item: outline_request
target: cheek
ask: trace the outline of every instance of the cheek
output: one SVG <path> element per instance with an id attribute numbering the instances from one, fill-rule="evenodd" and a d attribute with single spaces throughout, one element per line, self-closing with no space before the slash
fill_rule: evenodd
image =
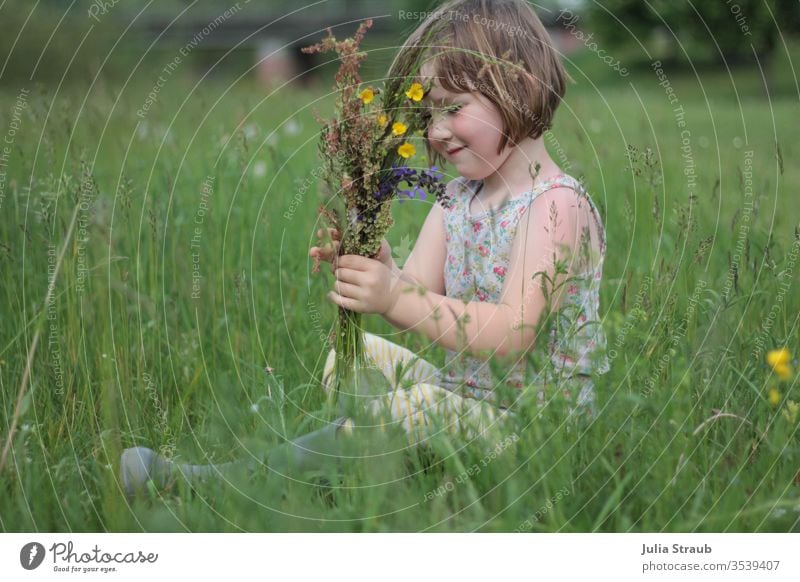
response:
<path id="1" fill-rule="evenodd" d="M 462 117 L 454 123 L 454 129 L 464 136 L 468 142 L 474 141 L 482 151 L 496 155 L 498 146 L 503 134 L 503 125 L 502 120 L 498 117 L 488 115 L 484 112 L 479 112 L 475 117 L 470 119 Z"/>
<path id="2" fill-rule="evenodd" d="M 498 149 L 502 136 L 502 130 L 490 125 L 481 125 L 474 131 L 474 135 L 470 141 L 473 145 L 472 149 L 482 158 L 485 163 L 494 164 L 502 154 L 498 154 Z"/>
<path id="3" fill-rule="evenodd" d="M 493 116 L 487 120 L 484 130 L 486 136 L 487 142 L 491 142 L 494 151 L 496 156 L 497 148 L 504 134 L 504 128 L 502 119 L 498 116 Z"/>

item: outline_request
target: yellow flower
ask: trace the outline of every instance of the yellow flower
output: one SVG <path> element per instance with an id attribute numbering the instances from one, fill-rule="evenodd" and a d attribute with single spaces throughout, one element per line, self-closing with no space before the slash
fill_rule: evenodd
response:
<path id="1" fill-rule="evenodd" d="M 421 84 L 414 82 L 411 86 L 407 92 L 406 91 L 406 96 L 416 102 L 420 101 L 424 95 L 424 90 Z"/>
<path id="2" fill-rule="evenodd" d="M 786 406 L 782 412 L 783 416 L 791 423 L 795 422 L 797 418 L 798 412 L 800 412 L 800 404 L 797 403 L 791 400 L 788 400 Z"/>
<path id="3" fill-rule="evenodd" d="M 388 122 L 388 118 L 386 114 L 380 114 L 378 118 L 378 123 L 381 127 L 385 127 Z"/>
<path id="4" fill-rule="evenodd" d="M 786 380 L 790 378 L 792 374 L 792 368 L 787 364 L 778 364 L 773 368 L 775 372 L 781 380 Z"/>
<path id="5" fill-rule="evenodd" d="M 786 365 L 790 363 L 791 355 L 788 349 L 784 347 L 776 350 L 772 350 L 767 353 L 766 358 L 767 362 L 770 366 L 774 368 L 780 365 Z"/>
<path id="6" fill-rule="evenodd" d="M 364 104 L 369 104 L 374 98 L 375 94 L 373 89 L 368 87 L 360 92 L 358 96 Z"/>
<path id="7" fill-rule="evenodd" d="M 771 388 L 768 393 L 768 402 L 773 406 L 777 406 L 780 402 L 781 397 L 781 393 L 775 388 Z"/>
<path id="8" fill-rule="evenodd" d="M 416 150 L 414 146 L 411 143 L 405 142 L 400 146 L 399 146 L 397 151 L 402 157 L 407 159 L 415 154 Z"/>
<path id="9" fill-rule="evenodd" d="M 396 122 L 392 124 L 392 133 L 397 136 L 404 134 L 407 130 L 407 126 L 401 122 Z"/>

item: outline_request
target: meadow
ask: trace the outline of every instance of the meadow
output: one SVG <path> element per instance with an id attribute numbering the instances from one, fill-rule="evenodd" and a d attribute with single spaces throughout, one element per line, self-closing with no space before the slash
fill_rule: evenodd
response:
<path id="1" fill-rule="evenodd" d="M 248 79 L 196 78 L 186 70 L 175 71 L 153 98 L 155 76 L 141 75 L 128 85 L 97 80 L 89 86 L 4 85 L 0 94 L 0 170 L 0 444 L 11 443 L 0 480 L 0 531 L 480 531 L 585 532 L 800 531 L 800 395 L 795 376 L 780 380 L 764 360 L 768 351 L 782 347 L 798 353 L 797 259 L 800 254 L 800 212 L 793 200 L 800 183 L 796 78 L 788 64 L 775 92 L 766 98 L 758 71 L 641 68 L 623 79 L 588 54 L 571 68 L 574 81 L 546 143 L 565 171 L 584 179 L 605 221 L 608 238 L 601 305 L 612 368 L 596 380 L 599 416 L 587 427 L 569 430 L 560 407 L 524 408 L 506 427 L 509 437 L 488 453 L 477 443 L 440 435 L 416 450 L 396 440 L 360 439 L 339 474 L 293 477 L 259 475 L 160 492 L 128 502 L 116 476 L 122 448 L 147 445 L 184 462 L 220 462 L 249 455 L 319 427 L 332 418 L 319 384 L 336 310 L 324 295 L 333 282 L 330 272 L 312 274 L 308 251 L 318 227 L 317 132 L 313 111 L 330 112 L 329 84 L 265 88 Z M 399 261 L 408 255 L 431 201 L 410 201 L 394 206 L 396 225 L 388 237 Z M 364 326 L 441 364 L 444 352 L 417 335 L 397 335 L 385 321 L 370 315 Z"/>

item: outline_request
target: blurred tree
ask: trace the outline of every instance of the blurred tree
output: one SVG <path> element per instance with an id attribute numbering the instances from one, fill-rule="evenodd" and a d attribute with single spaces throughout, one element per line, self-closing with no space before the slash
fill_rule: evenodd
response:
<path id="1" fill-rule="evenodd" d="M 113 7 L 102 13 L 98 11 L 93 19 L 88 10 L 94 2 L 86 0 L 69 3 L 52 0 L 41 2 L 31 2 L 24 0 L 7 0 L 0 3 L 0 79 L 4 84 L 14 80 L 29 80 L 47 82 L 59 82 L 63 77 L 66 82 L 91 80 L 99 70 L 103 61 L 122 33 L 122 28 L 111 13 Z M 116 48 L 103 70 L 104 75 L 127 72 L 119 63 L 131 57 L 124 52 L 124 45 Z"/>
<path id="2" fill-rule="evenodd" d="M 662 54 L 653 55 L 664 60 L 684 57 L 675 39 L 683 45 L 693 60 L 712 60 L 718 62 L 737 63 L 754 60 L 754 52 L 762 64 L 768 64 L 779 41 L 779 34 L 797 34 L 800 30 L 800 1 L 792 0 L 684 0 L 677 2 L 673 0 L 601 0 L 594 0 L 586 5 L 586 25 L 596 31 L 601 40 L 611 45 L 631 45 L 640 42 L 648 48 L 658 44 L 658 39 L 662 40 Z"/>

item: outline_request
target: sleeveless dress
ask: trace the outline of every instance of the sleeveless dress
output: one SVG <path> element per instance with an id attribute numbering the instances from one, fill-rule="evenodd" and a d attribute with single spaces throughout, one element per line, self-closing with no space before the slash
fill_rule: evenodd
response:
<path id="1" fill-rule="evenodd" d="M 509 370 L 504 370 L 505 378 L 493 377 L 488 362 L 471 356 L 467 351 L 445 350 L 445 365 L 439 372 L 438 382 L 442 387 L 467 397 L 487 400 L 505 409 L 511 405 L 508 400 L 497 401 L 495 389 L 498 384 L 505 383 L 520 391 L 526 386 L 544 386 L 558 384 L 569 399 L 569 390 L 580 391 L 577 404 L 594 399 L 591 383 L 591 373 L 602 374 L 608 371 L 609 363 L 605 353 L 606 339 L 599 320 L 599 292 L 606 247 L 606 235 L 599 213 L 581 183 L 572 177 L 562 174 L 539 184 L 532 190 L 508 200 L 492 213 L 486 212 L 474 217 L 470 212 L 470 203 L 482 185 L 481 181 L 458 178 L 452 202 L 445 211 L 447 254 L 444 276 L 446 296 L 470 302 L 477 301 L 499 303 L 510 261 L 510 252 L 519 221 L 537 197 L 553 188 L 564 187 L 572 189 L 588 202 L 601 234 L 600 255 L 597 261 L 585 260 L 586 268 L 579 273 L 567 273 L 571 278 L 562 297 L 559 314 L 551 328 L 547 345 L 552 369 L 545 374 L 533 371 L 534 377 L 526 379 L 526 359 L 522 358 Z M 543 400 L 544 390 L 538 390 L 539 400 Z M 583 235 L 587 244 L 589 233 L 587 228 Z"/>

